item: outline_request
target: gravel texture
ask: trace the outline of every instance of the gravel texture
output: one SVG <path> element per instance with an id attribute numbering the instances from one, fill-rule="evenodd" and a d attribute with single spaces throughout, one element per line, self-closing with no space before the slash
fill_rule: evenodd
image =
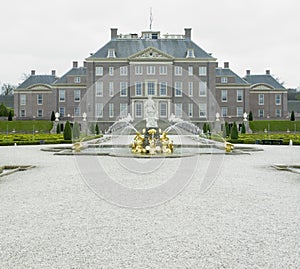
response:
<path id="1" fill-rule="evenodd" d="M 188 158 L 191 167 L 187 166 L 193 172 L 187 185 L 170 200 L 149 208 L 136 209 L 119 206 L 102 198 L 92 187 L 87 185 L 79 165 L 82 160 L 80 156 L 57 156 L 50 152 L 39 151 L 43 146 L 0 147 L 0 165 L 36 165 L 33 169 L 19 172 L 0 178 L 0 268 L 74 268 L 245 268 L 300 268 L 300 174 L 284 171 L 278 171 L 270 166 L 274 164 L 300 164 L 300 147 L 278 146 L 256 146 L 265 149 L 260 152 L 253 152 L 249 155 L 225 155 L 220 159 L 215 159 L 208 155 Z M 185 177 L 178 168 L 180 159 L 164 159 L 157 166 L 158 160 L 136 160 L 137 171 L 127 169 L 126 160 L 109 157 L 95 157 L 105 171 L 97 176 L 105 177 L 129 188 L 142 189 L 156 187 L 168 180 L 171 173 Z M 211 168 L 218 170 L 217 176 L 209 188 L 202 192 L 200 187 Z M 142 175 L 143 167 L 152 170 Z M 194 158 L 198 158 L 197 166 L 194 168 Z M 209 165 L 216 161 L 216 165 Z"/>

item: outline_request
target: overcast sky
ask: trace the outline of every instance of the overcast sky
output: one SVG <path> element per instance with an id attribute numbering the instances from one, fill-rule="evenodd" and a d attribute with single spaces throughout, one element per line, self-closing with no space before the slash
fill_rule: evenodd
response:
<path id="1" fill-rule="evenodd" d="M 196 0 L 175 1 L 171 0 L 111 0 L 107 1 L 95 0 L 53 0 L 49 1 L 33 0 L 10 0 L 0 2 L 0 83 L 10 83 L 16 85 L 21 82 L 25 74 L 29 74 L 31 70 L 36 70 L 36 74 L 50 74 L 54 69 L 60 77 L 72 67 L 72 61 L 78 61 L 81 66 L 84 59 L 104 45 L 110 38 L 110 28 L 119 28 L 118 33 L 139 33 L 143 30 L 149 30 L 149 13 L 152 6 L 153 19 L 152 30 L 160 30 L 162 34 L 168 33 L 183 34 L 185 28 L 192 28 L 192 40 L 205 50 L 217 58 L 220 66 L 226 61 L 230 62 L 231 69 L 241 76 L 245 75 L 247 68 L 254 74 L 262 74 L 268 69 L 288 87 L 294 88 L 300 86 L 300 0 L 212 0 L 208 1 Z"/>

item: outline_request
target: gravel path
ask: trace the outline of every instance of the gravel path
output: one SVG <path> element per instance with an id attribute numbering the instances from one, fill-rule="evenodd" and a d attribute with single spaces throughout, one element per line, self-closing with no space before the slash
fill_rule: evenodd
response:
<path id="1" fill-rule="evenodd" d="M 33 169 L 16 173 L 0 178 L 0 268 L 74 268 L 277 268 L 300 268 L 300 174 L 272 169 L 271 164 L 300 164 L 300 147 L 278 146 L 261 146 L 265 151 L 254 152 L 249 155 L 227 155 L 218 160 L 219 173 L 213 185 L 205 192 L 199 191 L 203 180 L 215 159 L 208 155 L 200 156 L 196 167 L 194 167 L 194 157 L 187 158 L 189 164 L 184 167 L 193 171 L 187 186 L 172 199 L 151 208 L 137 209 L 121 207 L 103 199 L 88 186 L 80 169 L 81 157 L 67 156 L 57 156 L 50 152 L 39 151 L 42 146 L 0 147 L 0 165 L 36 165 Z M 100 176 L 107 177 L 127 187 L 140 189 L 158 186 L 164 182 L 172 171 L 184 178 L 186 172 L 178 170 L 178 159 L 167 159 L 159 166 L 154 166 L 155 173 L 140 175 L 136 178 L 129 175 L 138 171 L 126 171 L 126 160 L 109 157 L 95 157 L 105 170 Z M 146 170 L 158 160 L 138 160 L 137 166 L 141 170 Z M 96 167 L 89 167 L 92 172 Z"/>

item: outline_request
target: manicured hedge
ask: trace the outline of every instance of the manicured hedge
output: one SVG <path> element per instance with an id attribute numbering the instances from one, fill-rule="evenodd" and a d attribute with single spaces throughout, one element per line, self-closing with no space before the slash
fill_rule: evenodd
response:
<path id="1" fill-rule="evenodd" d="M 260 120 L 258 121 L 253 121 L 249 122 L 250 129 L 254 132 L 264 132 L 264 130 L 266 130 L 272 132 L 285 132 L 288 130 L 293 133 L 295 129 L 295 124 L 296 126 L 296 131 L 300 132 L 300 121 L 280 120 Z"/>

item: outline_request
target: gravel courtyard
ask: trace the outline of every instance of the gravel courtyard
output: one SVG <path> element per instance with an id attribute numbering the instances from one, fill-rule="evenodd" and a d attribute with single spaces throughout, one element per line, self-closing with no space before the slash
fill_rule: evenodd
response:
<path id="1" fill-rule="evenodd" d="M 151 204 L 151 197 L 147 197 L 150 207 L 132 208 L 122 205 L 122 200 L 126 206 L 128 197 L 119 196 L 116 203 L 105 198 L 87 184 L 81 165 L 83 156 L 59 156 L 39 150 L 47 146 L 0 147 L 0 165 L 35 165 L 35 168 L 0 177 L 0 269 L 14 268 L 147 268 L 300 268 L 300 174 L 276 170 L 270 166 L 276 164 L 300 164 L 300 147 L 278 146 L 257 146 L 265 150 L 242 155 L 225 155 L 220 158 L 215 159 L 208 155 L 179 159 L 147 160 L 136 161 L 136 171 L 125 166 L 133 164 L 124 158 L 118 159 L 111 157 L 93 157 L 103 168 L 101 173 L 97 174 L 97 167 L 92 166 L 87 168 L 103 180 L 111 180 L 129 188 L 140 190 L 159 186 L 169 180 L 172 173 L 179 178 L 190 177 L 186 185 L 179 191 L 169 199 L 156 205 Z M 211 163 L 216 162 L 215 180 L 202 192 L 200 188 L 206 175 L 211 175 Z M 177 169 L 184 159 L 186 163 L 182 169 Z"/>

